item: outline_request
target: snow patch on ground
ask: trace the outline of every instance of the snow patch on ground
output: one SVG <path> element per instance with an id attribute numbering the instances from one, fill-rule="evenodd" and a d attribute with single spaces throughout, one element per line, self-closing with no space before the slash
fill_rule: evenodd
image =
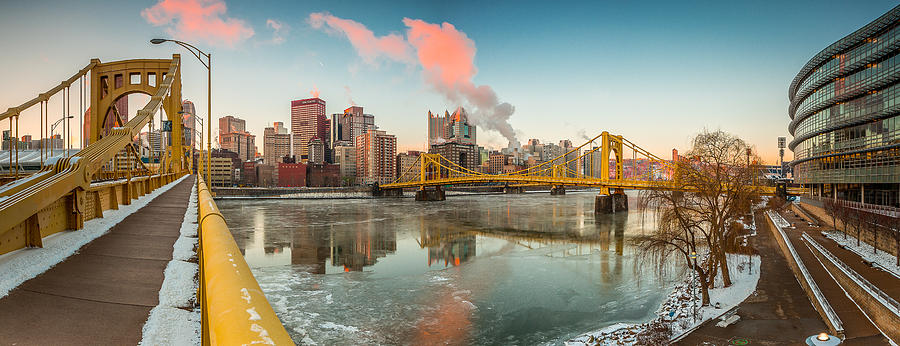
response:
<path id="1" fill-rule="evenodd" d="M 767 210 L 766 212 L 769 217 L 772 218 L 773 222 L 778 226 L 782 228 L 790 228 L 792 227 L 790 223 L 779 214 L 779 213 L 772 210 Z"/>
<path id="2" fill-rule="evenodd" d="M 120 205 L 118 210 L 107 210 L 103 212 L 103 218 L 97 218 L 84 222 L 84 229 L 73 231 L 63 231 L 47 237 L 42 240 L 43 248 L 24 248 L 0 256 L 0 282 L 0 298 L 4 297 L 13 289 L 22 283 L 46 271 L 75 253 L 83 246 L 106 233 L 114 226 L 186 178 L 185 176 L 135 200 L 129 205 Z"/>
<path id="3" fill-rule="evenodd" d="M 874 253 L 874 247 L 867 243 L 861 241 L 857 246 L 857 238 L 850 234 L 846 234 L 846 239 L 844 233 L 832 230 L 833 231 L 822 231 L 823 235 L 857 254 L 865 261 L 876 264 L 877 266 L 900 279 L 900 267 L 898 267 L 896 257 L 880 248 L 877 254 Z"/>
<path id="4" fill-rule="evenodd" d="M 165 270 L 165 278 L 161 287 L 159 295 L 159 305 L 164 306 L 180 308 L 189 308 L 194 305 L 195 295 L 198 284 L 195 277 L 199 269 L 198 264 L 176 260 L 172 260 L 168 264 Z"/>
<path id="5" fill-rule="evenodd" d="M 200 317 L 199 308 L 193 311 L 189 311 L 177 308 L 169 307 L 160 305 L 153 308 L 144 327 L 141 345 L 199 345 L 201 342 L 200 327 Z"/>
<path id="6" fill-rule="evenodd" d="M 199 345 L 201 340 L 200 312 L 196 302 L 198 264 L 187 261 L 195 256 L 194 248 L 197 243 L 197 196 L 195 183 L 191 193 L 187 210 L 180 230 L 181 234 L 173 246 L 173 259 L 168 263 L 164 273 L 165 277 L 159 293 L 159 305 L 152 309 L 142 331 L 142 338 L 141 345 Z"/>
<path id="7" fill-rule="evenodd" d="M 742 302 L 754 292 L 759 279 L 761 262 L 759 256 L 752 256 L 752 265 L 747 263 L 748 256 L 736 254 L 726 254 L 733 285 L 723 289 L 720 277 L 717 277 L 715 288 L 709 290 L 711 306 L 699 307 L 700 291 L 696 284 L 690 285 L 695 276 L 690 273 L 682 283 L 678 283 L 657 312 L 658 317 L 653 320 L 640 324 L 617 323 L 592 332 L 583 334 L 564 343 L 568 345 L 636 345 L 636 335 L 655 322 L 662 322 L 669 323 L 672 330 L 673 339 L 711 319 L 717 318 Z M 696 299 L 691 299 L 690 289 L 693 288 Z M 694 316 L 694 309 L 697 305 L 696 320 Z M 718 302 L 719 308 L 714 307 Z"/>

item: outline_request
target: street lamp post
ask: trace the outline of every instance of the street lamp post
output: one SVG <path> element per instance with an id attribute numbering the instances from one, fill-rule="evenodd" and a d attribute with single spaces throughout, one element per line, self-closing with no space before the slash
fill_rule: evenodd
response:
<path id="1" fill-rule="evenodd" d="M 692 251 L 689 256 L 691 258 L 692 262 L 693 269 L 691 283 L 690 288 L 691 292 L 692 304 L 693 320 L 695 324 L 697 317 L 696 310 L 696 298 L 694 290 L 694 279 L 693 279 L 696 274 L 696 259 L 698 256 L 696 252 Z"/>
<path id="2" fill-rule="evenodd" d="M 207 126 L 211 126 L 212 123 L 211 118 L 211 53 L 206 53 L 194 46 L 188 43 L 176 40 L 155 38 L 150 40 L 150 44 L 159 44 L 167 42 L 173 42 L 185 48 L 195 56 L 208 71 L 208 103 Z M 210 180 L 211 143 L 211 129 L 209 129 L 207 135 L 207 152 L 206 175 L 206 180 L 208 184 Z M 202 57 L 206 57 L 206 61 L 204 62 Z"/>
<path id="3" fill-rule="evenodd" d="M 200 154 L 198 157 L 198 161 L 202 161 L 202 157 L 203 139 L 204 124 L 203 119 L 199 117 L 195 117 L 196 121 L 200 123 L 200 131 L 199 129 L 200 135 L 199 133 L 200 142 L 199 144 Z M 209 163 L 207 163 L 208 167 Z M 199 172 L 199 167 L 198 170 Z"/>
<path id="4" fill-rule="evenodd" d="M 64 120 L 74 118 L 74 116 L 67 116 L 55 121 L 51 126 L 50 135 L 48 139 L 50 143 L 50 151 L 51 149 L 50 157 L 52 157 L 55 149 L 52 142 L 52 137 L 56 127 Z"/>

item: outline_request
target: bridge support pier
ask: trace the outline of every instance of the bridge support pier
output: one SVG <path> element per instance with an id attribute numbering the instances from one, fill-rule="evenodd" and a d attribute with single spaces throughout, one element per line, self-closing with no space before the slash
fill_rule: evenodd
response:
<path id="1" fill-rule="evenodd" d="M 519 186 L 504 186 L 503 191 L 506 194 L 520 194 L 524 193 L 524 191 L 523 187 Z"/>
<path id="2" fill-rule="evenodd" d="M 403 195 L 403 189 L 383 189 L 382 192 L 382 196 L 387 197 L 402 197 Z"/>
<path id="3" fill-rule="evenodd" d="M 403 193 L 402 189 L 381 188 L 378 184 L 373 184 L 371 192 L 373 197 L 402 197 Z"/>
<path id="4" fill-rule="evenodd" d="M 555 185 L 551 187 L 550 194 L 553 195 L 565 195 L 566 193 L 566 191 L 565 186 L 559 185 Z"/>
<path id="5" fill-rule="evenodd" d="M 415 197 L 416 201 L 444 201 L 446 198 L 445 193 L 439 185 L 433 189 L 423 188 L 416 191 L 416 195 Z"/>
<path id="6" fill-rule="evenodd" d="M 627 196 L 623 193 L 613 193 L 615 194 L 603 195 L 597 195 L 595 198 L 595 213 L 600 214 L 610 214 L 628 210 L 628 205 Z"/>

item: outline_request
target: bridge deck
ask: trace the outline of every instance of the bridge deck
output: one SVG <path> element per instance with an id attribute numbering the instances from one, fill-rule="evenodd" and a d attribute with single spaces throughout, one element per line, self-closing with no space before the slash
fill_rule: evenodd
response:
<path id="1" fill-rule="evenodd" d="M 157 305 L 166 265 L 172 258 L 173 246 L 178 237 L 194 180 L 187 178 L 115 226 L 106 234 L 81 248 L 79 252 L 39 276 L 25 282 L 0 301 L 0 344 L 39 345 L 110 344 L 136 344 L 141 341 L 142 329 L 151 309 Z"/>

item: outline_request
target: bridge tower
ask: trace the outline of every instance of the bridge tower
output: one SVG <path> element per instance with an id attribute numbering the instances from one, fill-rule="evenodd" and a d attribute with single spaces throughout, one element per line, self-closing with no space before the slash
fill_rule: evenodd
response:
<path id="1" fill-rule="evenodd" d="M 610 181 L 610 162 L 609 158 L 611 153 L 615 154 L 615 179 L 619 180 L 623 179 L 623 137 L 619 135 L 612 135 L 605 131 L 601 135 L 601 168 L 600 177 L 602 181 Z M 603 186 L 595 200 L 595 213 L 614 213 L 618 211 L 626 211 L 628 208 L 627 197 L 621 188 L 614 189 L 611 194 L 609 187 Z"/>
<path id="2" fill-rule="evenodd" d="M 177 54 L 173 54 L 173 59 L 135 59 L 101 63 L 99 59 L 91 59 L 95 66 L 91 69 L 90 92 L 90 102 L 89 145 L 95 142 L 113 130 L 105 128 L 107 114 L 119 117 L 118 110 L 115 105 L 116 101 L 130 94 L 139 93 L 153 97 L 159 89 L 159 85 L 165 78 L 173 60 L 181 57 Z M 171 144 L 166 148 L 165 161 L 160 164 L 159 173 L 179 172 L 185 169 L 184 148 L 182 144 L 183 130 L 181 118 L 182 94 L 180 63 L 175 78 L 169 92 L 162 100 L 162 107 L 167 119 L 172 123 Z M 115 120 L 116 126 L 124 126 L 120 118 Z M 139 135 L 140 128 L 135 128 L 131 136 Z"/>
<path id="3" fill-rule="evenodd" d="M 429 189 L 423 184 L 430 179 L 441 179 L 441 167 L 440 162 L 441 156 L 438 154 L 422 153 L 420 156 L 420 181 L 423 183 L 418 191 L 416 191 L 416 201 L 442 201 L 446 199 L 444 192 L 440 186 L 435 186 L 434 189 Z"/>

